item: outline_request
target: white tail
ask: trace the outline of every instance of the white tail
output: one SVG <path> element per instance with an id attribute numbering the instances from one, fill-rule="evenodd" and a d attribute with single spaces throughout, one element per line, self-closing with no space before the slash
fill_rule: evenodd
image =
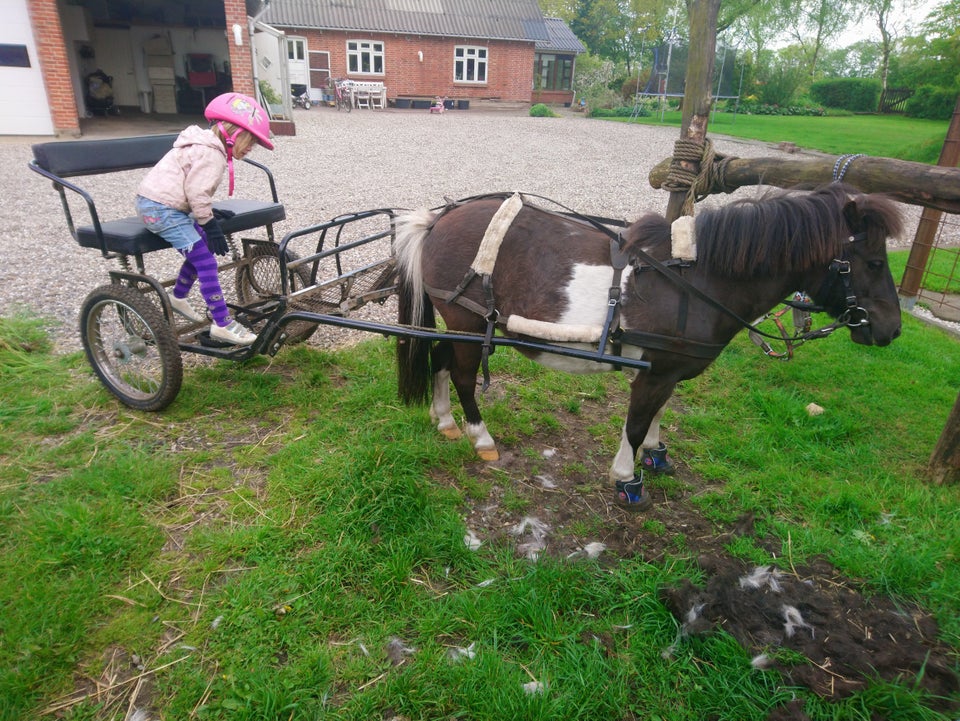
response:
<path id="1" fill-rule="evenodd" d="M 420 319 L 422 312 L 422 302 L 424 291 L 421 265 L 423 241 L 436 219 L 437 214 L 427 209 L 419 209 L 396 216 L 394 251 L 397 267 L 402 281 L 407 284 L 412 299 L 411 314 L 412 319 Z"/>

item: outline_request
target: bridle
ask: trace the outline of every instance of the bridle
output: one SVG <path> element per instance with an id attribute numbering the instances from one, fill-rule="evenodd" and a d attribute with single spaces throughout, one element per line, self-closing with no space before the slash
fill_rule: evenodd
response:
<path id="1" fill-rule="evenodd" d="M 633 249 L 634 255 L 648 267 L 657 271 L 685 292 L 694 296 L 733 319 L 750 334 L 768 356 L 784 359 L 792 358 L 792 349 L 807 341 L 825 337 L 842 327 L 854 328 L 869 325 L 869 311 L 859 303 L 852 285 L 852 267 L 847 250 L 852 244 L 866 240 L 868 236 L 866 232 L 860 232 L 848 237 L 840 257 L 832 259 L 817 296 L 822 297 L 828 293 L 831 286 L 839 282 L 843 290 L 845 308 L 831 324 L 815 329 L 788 336 L 780 323 L 781 334 L 777 335 L 761 330 L 756 324 L 770 316 L 765 316 L 758 321 L 751 322 L 688 282 L 680 273 L 672 271 L 672 267 L 689 267 L 689 263 L 661 262 L 640 248 Z M 655 345 L 665 349 L 663 339 L 671 337 L 632 330 L 624 330 L 619 333 L 618 340 L 634 345 L 649 345 L 652 340 Z M 726 346 L 719 344 L 698 344 L 687 354 L 696 357 L 714 357 Z M 827 309 L 822 305 L 794 300 L 783 300 L 784 304 L 798 310 L 809 312 L 822 312 Z M 776 354 L 768 343 L 764 348 L 761 337 L 787 343 L 788 350 L 787 354 Z M 680 336 L 671 339 L 670 350 L 682 353 L 677 347 L 677 342 L 684 339 Z M 681 317 L 677 320 L 681 334 L 686 320 Z M 633 272 L 642 272 L 646 267 L 640 266 Z M 711 347 L 717 349 L 715 355 L 709 355 Z"/>

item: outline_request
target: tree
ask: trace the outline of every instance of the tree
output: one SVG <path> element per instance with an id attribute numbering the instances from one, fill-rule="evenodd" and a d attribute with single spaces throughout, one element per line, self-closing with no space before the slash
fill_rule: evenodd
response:
<path id="1" fill-rule="evenodd" d="M 628 75 L 632 74 L 643 47 L 663 37 L 667 28 L 668 0 L 577 0 L 575 16 L 569 23 L 572 30 L 593 54 L 625 64 Z"/>
<path id="2" fill-rule="evenodd" d="M 576 0 L 539 0 L 539 6 L 544 17 L 548 17 L 559 18 L 568 24 L 576 17 L 577 4 Z"/>
<path id="3" fill-rule="evenodd" d="M 808 77 L 814 78 L 820 56 L 830 39 L 837 36 L 847 25 L 851 17 L 856 17 L 856 0 L 801 0 L 795 10 L 795 18 L 790 31 L 797 43 L 803 50 L 806 56 Z"/>
<path id="4" fill-rule="evenodd" d="M 875 21 L 880 33 L 878 73 L 881 84 L 880 107 L 882 106 L 887 89 L 891 57 L 894 50 L 896 39 L 902 33 L 902 28 L 894 19 L 894 11 L 897 4 L 892 0 L 864 0 L 867 14 L 871 15 Z M 917 0 L 903 0 L 899 5 L 905 12 L 917 6 Z"/>
<path id="5" fill-rule="evenodd" d="M 890 85 L 917 87 L 921 85 L 930 85 L 943 88 L 960 88 L 960 0 L 949 0 L 933 10 L 919 28 L 921 34 L 905 38 L 901 44 L 901 51 L 890 61 Z"/>

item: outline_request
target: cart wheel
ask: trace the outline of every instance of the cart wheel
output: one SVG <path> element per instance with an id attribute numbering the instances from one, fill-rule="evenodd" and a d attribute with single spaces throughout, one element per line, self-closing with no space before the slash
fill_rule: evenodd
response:
<path id="1" fill-rule="evenodd" d="M 82 342 L 89 362 L 104 385 L 127 406 L 140 410 L 158 411 L 168 406 L 178 394 L 182 380 L 182 363 L 179 347 L 171 326 L 157 306 L 140 292 L 127 286 L 105 285 L 94 290 L 86 298 L 80 311 L 80 329 Z"/>
<path id="2" fill-rule="evenodd" d="M 279 246 L 272 244 L 258 244 L 250 247 L 247 252 L 246 261 L 239 266 L 236 277 L 236 292 L 241 305 L 251 305 L 260 301 L 278 297 L 283 290 L 280 275 Z M 294 344 L 306 341 L 316 331 L 318 324 L 298 321 L 287 324 L 284 329 L 287 334 L 286 344 Z M 298 290 L 310 284 L 310 272 L 305 268 L 301 267 L 288 272 L 288 286 L 291 291 Z M 286 263 L 298 259 L 292 251 L 286 250 Z"/>

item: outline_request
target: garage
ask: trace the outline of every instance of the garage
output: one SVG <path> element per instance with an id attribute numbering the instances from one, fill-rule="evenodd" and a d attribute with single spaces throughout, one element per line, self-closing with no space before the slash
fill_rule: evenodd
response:
<path id="1" fill-rule="evenodd" d="M 0 134 L 11 135 L 53 134 L 54 128 L 26 0 L 12 0 L 5 4 L 5 22 L 0 23 Z"/>

